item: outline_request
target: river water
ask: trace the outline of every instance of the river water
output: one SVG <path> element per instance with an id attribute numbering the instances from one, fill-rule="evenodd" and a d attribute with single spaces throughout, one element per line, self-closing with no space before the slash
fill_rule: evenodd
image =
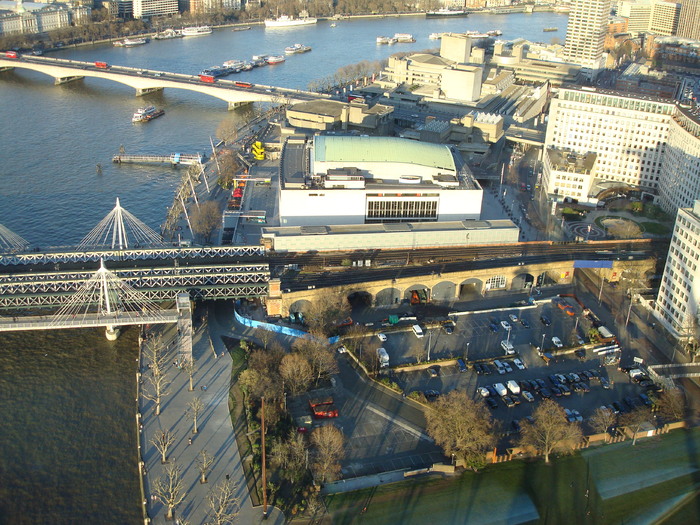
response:
<path id="1" fill-rule="evenodd" d="M 123 145 L 125 152 L 158 154 L 206 152 L 219 124 L 226 119 L 241 120 L 251 108 L 228 112 L 224 101 L 185 91 L 168 90 L 139 99 L 129 87 L 95 78 L 55 87 L 52 78 L 37 73 L 22 70 L 0 73 L 0 222 L 36 246 L 75 245 L 112 209 L 117 196 L 125 208 L 158 231 L 179 180 L 179 172 L 172 168 L 113 165 L 111 159 Z M 128 331 L 115 343 L 106 342 L 102 330 L 84 330 L 0 335 L 0 403 L 4 414 L 0 448 L 0 523 L 134 523 L 139 520 L 133 425 L 136 334 Z M 297 42 L 312 46 L 313 52 L 289 56 L 284 64 L 259 68 L 228 78 L 305 90 L 311 81 L 332 75 L 339 67 L 363 60 L 381 60 L 393 53 L 437 48 L 440 42 L 428 39 L 431 32 L 502 29 L 502 39 L 524 38 L 543 42 L 564 38 L 568 16 L 554 13 L 501 15 L 473 15 L 467 18 L 429 20 L 419 17 L 343 20 L 333 29 L 328 22 L 300 28 L 270 29 L 255 26 L 249 31 L 218 30 L 208 36 L 159 41 L 133 48 L 116 48 L 105 45 L 62 50 L 50 56 L 191 74 L 230 59 L 248 59 L 255 54 L 282 54 L 284 48 Z M 130 117 L 137 107 L 148 103 L 164 108 L 166 115 L 147 124 L 133 125 Z M 376 36 L 411 32 L 417 43 L 377 46 Z M 559 27 L 559 33 L 542 33 L 543 27 Z"/>

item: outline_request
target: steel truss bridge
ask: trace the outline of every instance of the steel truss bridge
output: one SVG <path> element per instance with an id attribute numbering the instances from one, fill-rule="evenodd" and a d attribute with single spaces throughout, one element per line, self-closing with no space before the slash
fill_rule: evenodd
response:
<path id="1" fill-rule="evenodd" d="M 170 266 L 117 269 L 112 270 L 118 279 L 140 292 L 147 300 L 155 302 L 174 301 L 178 293 L 185 291 L 189 293 L 191 299 L 226 299 L 246 297 L 263 297 L 268 295 L 269 267 L 267 263 L 213 264 L 181 265 Z M 37 307 L 60 307 L 94 275 L 95 267 L 86 270 L 15 273 L 0 275 L 0 309 L 21 309 Z"/>

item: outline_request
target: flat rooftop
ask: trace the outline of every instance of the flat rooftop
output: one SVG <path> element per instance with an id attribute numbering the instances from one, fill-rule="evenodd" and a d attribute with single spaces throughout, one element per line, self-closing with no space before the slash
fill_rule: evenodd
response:
<path id="1" fill-rule="evenodd" d="M 590 174 L 597 157 L 596 153 L 577 154 L 567 150 L 562 150 L 548 147 L 547 152 L 552 168 L 559 171 L 565 171 L 584 174 Z"/>
<path id="2" fill-rule="evenodd" d="M 484 221 L 476 220 L 433 222 L 400 223 L 378 224 L 350 225 L 313 226 L 263 227 L 262 234 L 273 234 L 278 237 L 309 235 L 341 235 L 364 234 L 395 232 L 433 232 L 482 230 L 487 229 L 511 229 L 516 227 L 512 221 L 506 219 L 502 220 L 490 220 Z"/>

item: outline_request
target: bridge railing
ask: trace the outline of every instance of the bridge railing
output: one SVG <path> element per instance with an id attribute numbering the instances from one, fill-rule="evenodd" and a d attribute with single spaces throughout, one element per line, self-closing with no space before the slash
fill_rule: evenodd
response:
<path id="1" fill-rule="evenodd" d="M 110 261 L 135 260 L 191 259 L 215 257 L 265 257 L 265 247 L 259 246 L 202 246 L 200 247 L 177 247 L 133 248 L 118 250 L 109 249 L 88 251 L 75 251 L 71 250 L 61 251 L 15 253 L 0 255 L 0 266 L 43 264 L 50 264 L 68 262 L 97 262 L 101 260 Z"/>

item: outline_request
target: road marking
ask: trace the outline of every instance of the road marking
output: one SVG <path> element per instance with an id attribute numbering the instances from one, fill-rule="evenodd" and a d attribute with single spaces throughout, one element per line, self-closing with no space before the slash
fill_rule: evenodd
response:
<path id="1" fill-rule="evenodd" d="M 366 407 L 367 409 L 384 418 L 388 421 L 399 426 L 408 432 L 416 437 L 432 442 L 434 440 L 422 432 L 403 422 L 389 416 L 382 411 L 368 404 Z"/>

